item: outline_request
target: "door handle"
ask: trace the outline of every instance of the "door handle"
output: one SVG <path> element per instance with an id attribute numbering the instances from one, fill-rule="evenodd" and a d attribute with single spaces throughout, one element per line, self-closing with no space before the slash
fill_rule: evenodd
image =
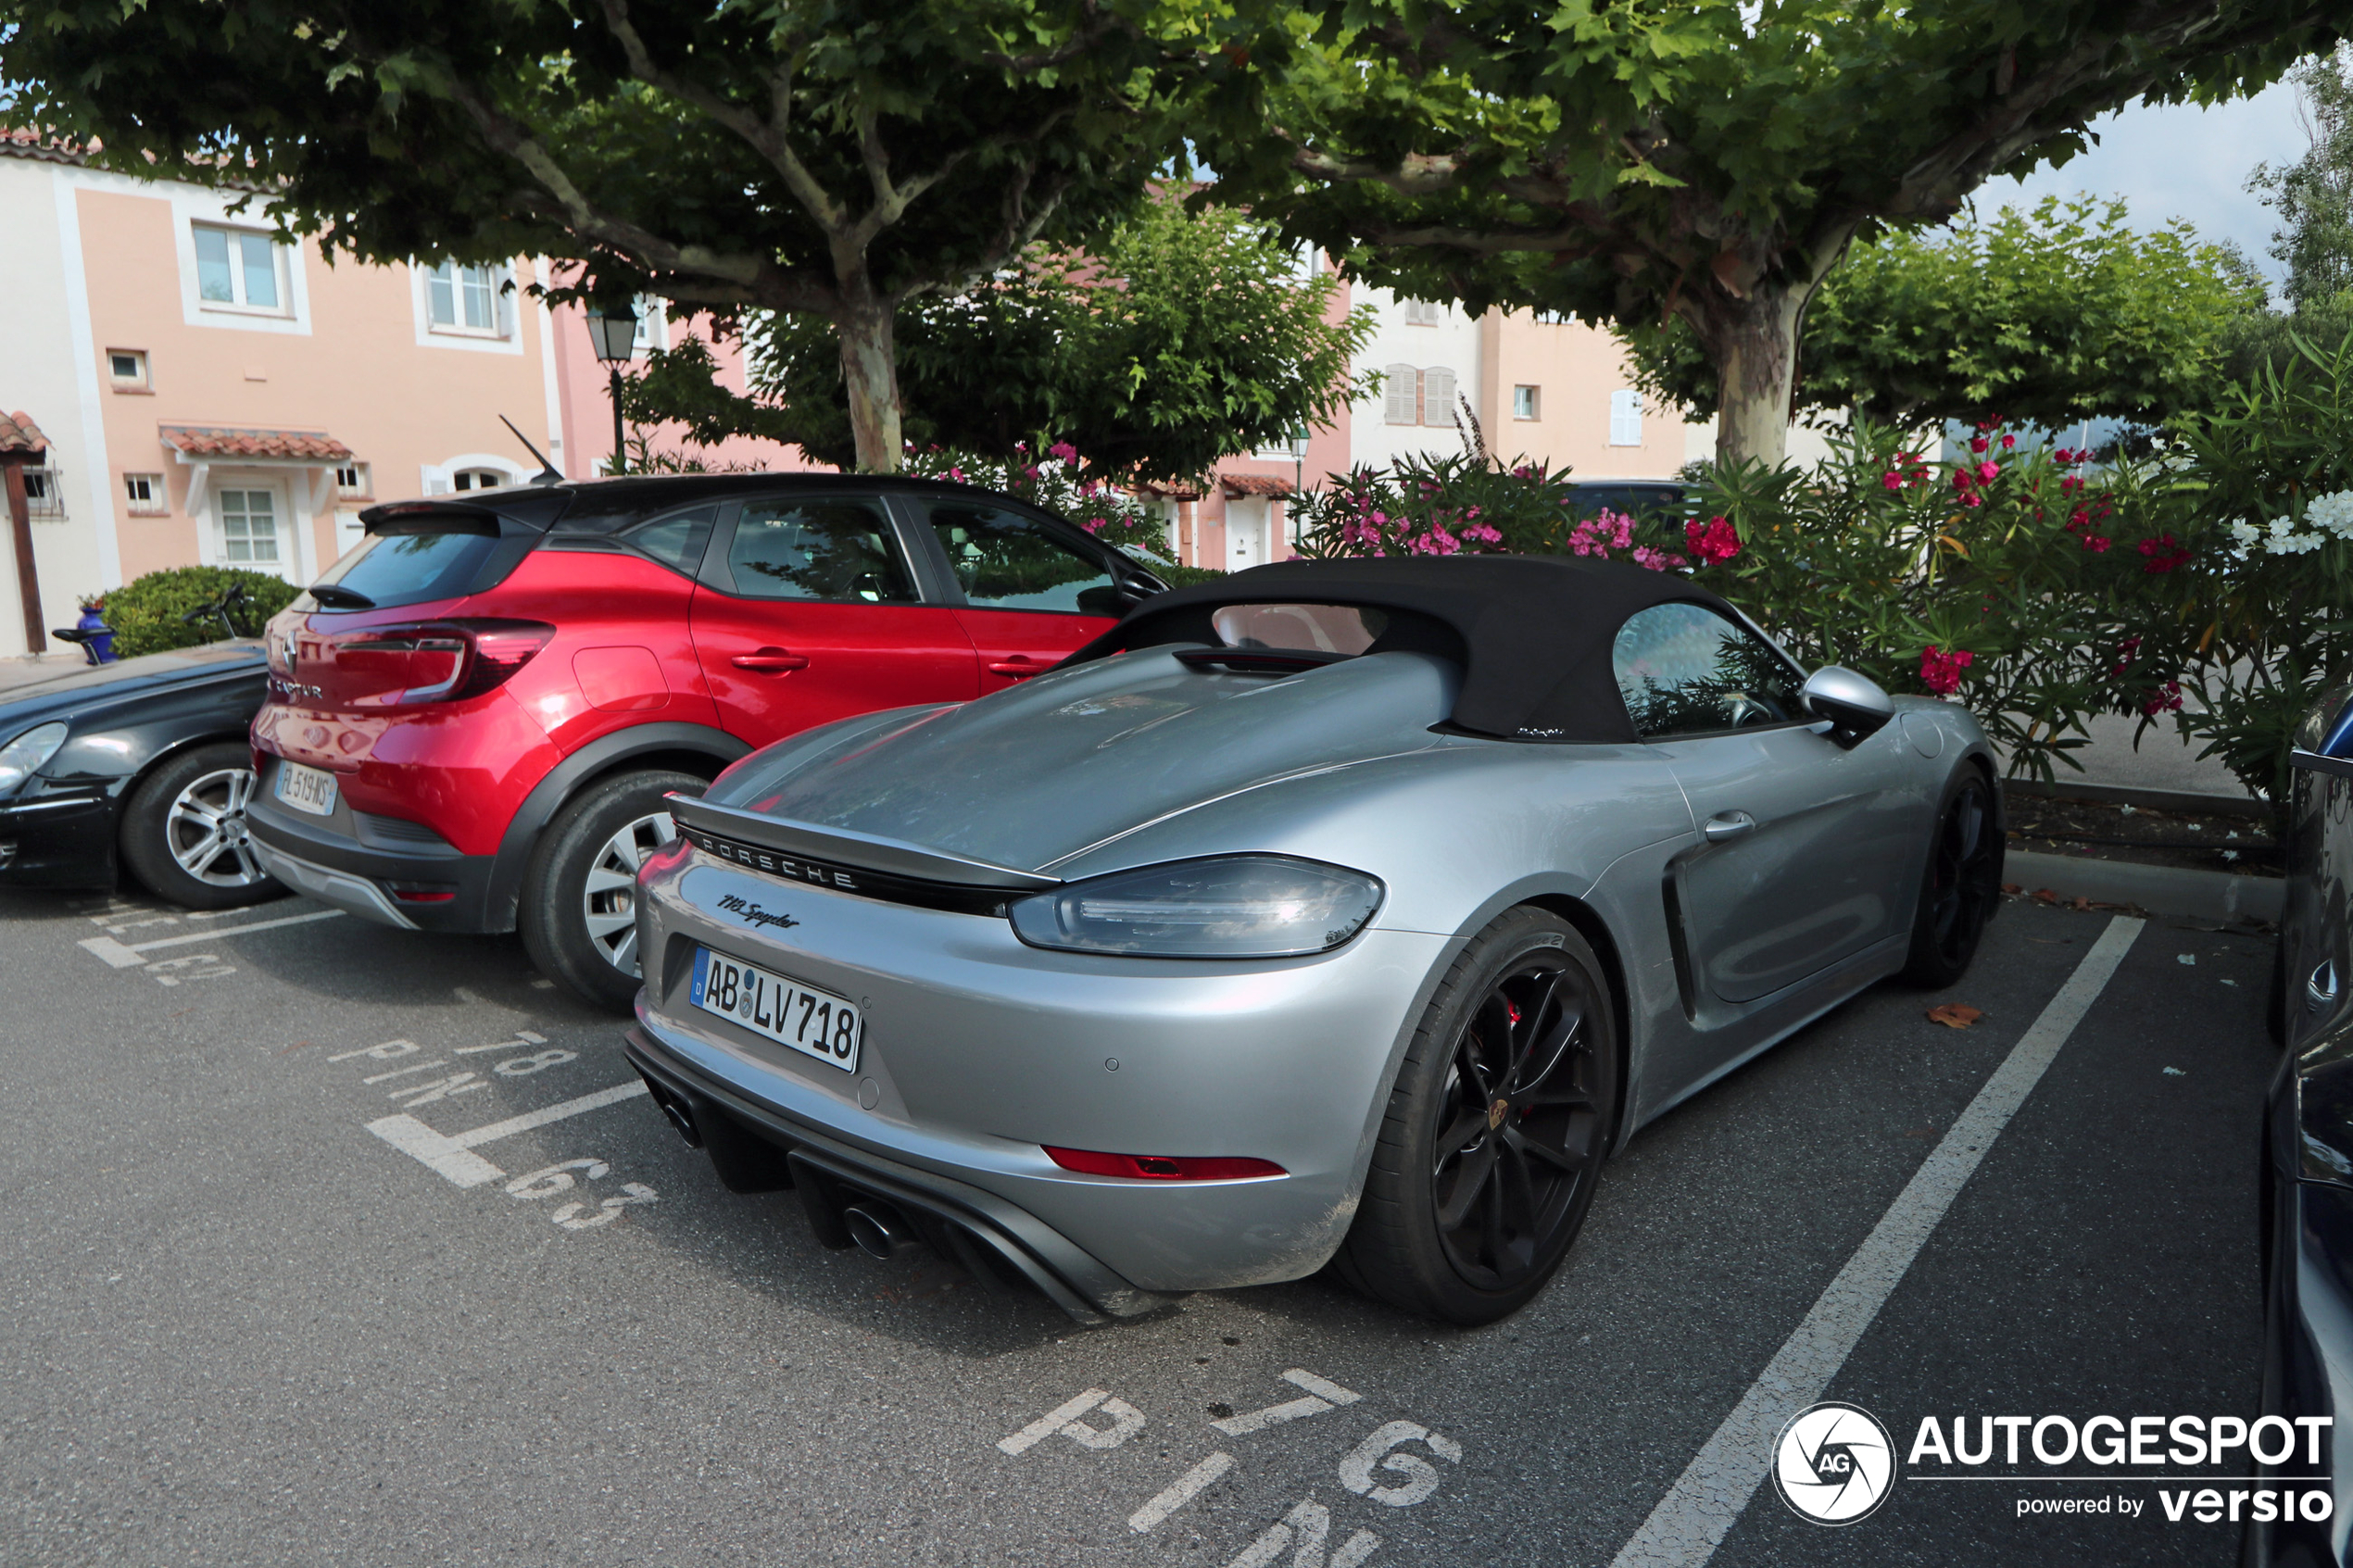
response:
<path id="1" fill-rule="evenodd" d="M 1703 826 L 1703 835 L 1706 842 L 1713 844 L 1730 842 L 1751 833 L 1757 825 L 1755 818 L 1744 811 L 1730 811 L 1714 815 Z"/>
<path id="2" fill-rule="evenodd" d="M 986 661 L 985 667 L 989 672 L 1018 679 L 1043 672 L 1051 667 L 1051 663 L 1033 659 L 1026 656 L 1013 656 L 1008 659 Z"/>
<path id="3" fill-rule="evenodd" d="M 809 659 L 774 646 L 761 648 L 750 654 L 736 656 L 729 660 L 734 667 L 761 673 L 784 672 L 807 668 Z"/>

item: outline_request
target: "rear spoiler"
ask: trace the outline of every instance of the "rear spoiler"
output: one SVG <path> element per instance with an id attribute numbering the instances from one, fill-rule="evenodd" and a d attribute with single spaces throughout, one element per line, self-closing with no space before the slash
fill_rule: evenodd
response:
<path id="1" fill-rule="evenodd" d="M 520 487 L 486 493 L 497 499 L 483 501 L 440 496 L 387 503 L 367 508 L 359 514 L 365 532 L 376 534 L 396 534 L 433 532 L 471 532 L 491 537 L 522 530 L 542 534 L 557 521 L 573 499 L 573 490 Z"/>
<path id="2" fill-rule="evenodd" d="M 758 867 L 805 881 L 855 890 L 854 876 L 862 870 L 927 884 L 1024 894 L 1061 887 L 1062 880 L 1051 876 L 886 837 L 760 813 L 673 793 L 665 797 L 680 826 L 774 854 L 783 863 Z"/>

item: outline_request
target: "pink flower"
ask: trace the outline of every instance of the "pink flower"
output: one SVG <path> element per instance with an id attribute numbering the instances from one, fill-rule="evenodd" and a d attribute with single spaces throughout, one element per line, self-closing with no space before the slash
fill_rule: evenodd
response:
<path id="1" fill-rule="evenodd" d="M 1649 546 L 1637 546 L 1631 554 L 1635 563 L 1648 570 L 1661 571 L 1672 568 L 1680 568 L 1687 564 L 1684 558 L 1657 550 Z"/>
<path id="2" fill-rule="evenodd" d="M 1433 526 L 1410 541 L 1408 547 L 1416 553 L 1438 556 L 1448 556 L 1458 552 L 1460 548 L 1459 541 L 1443 528 Z"/>
<path id="3" fill-rule="evenodd" d="M 1985 437 L 1982 435 L 1971 439 L 1969 445 L 1972 452 L 1982 454 L 1987 452 L 1989 444 Z"/>
<path id="4" fill-rule="evenodd" d="M 1882 480 L 1883 487 L 1890 491 L 1896 491 L 1905 487 L 1905 482 L 1898 472 L 1891 470 L 1883 474 Z"/>
<path id="5" fill-rule="evenodd" d="M 946 471 L 946 478 L 952 483 L 965 483 L 965 478 L 960 468 L 952 466 Z"/>
<path id="6" fill-rule="evenodd" d="M 2178 682 L 2170 681 L 2163 684 L 2156 695 L 2143 704 L 2141 710 L 2145 716 L 2154 717 L 2165 712 L 2180 710 L 2183 705 L 2181 687 Z"/>
<path id="7" fill-rule="evenodd" d="M 1686 527 L 1687 543 L 1693 555 L 1704 564 L 1713 564 L 1731 559 L 1739 554 L 1742 546 L 1736 528 L 1723 516 L 1715 516 L 1704 524 L 1693 519 Z"/>
<path id="8" fill-rule="evenodd" d="M 1097 517 L 1087 520 L 1082 526 L 1090 533 L 1098 533 L 1106 523 L 1106 520 L 1101 517 Z"/>
<path id="9" fill-rule="evenodd" d="M 1919 675 L 1922 683 L 1932 694 L 1942 696 L 1951 696 L 1957 688 L 1963 672 L 1973 661 L 1973 654 L 1967 650 L 1956 650 L 1948 655 L 1932 645 L 1923 649 Z"/>
<path id="10" fill-rule="evenodd" d="M 1459 530 L 1460 537 L 1486 544 L 1501 544 L 1503 535 L 1495 528 L 1483 522 L 1475 522 Z"/>
<path id="11" fill-rule="evenodd" d="M 1989 459 L 1977 465 L 1977 476 L 1981 481 L 1989 483 L 1996 477 L 2000 471 L 1999 466 Z"/>
<path id="12" fill-rule="evenodd" d="M 2168 533 L 2154 538 L 2144 538 L 2136 547 L 2145 558 L 2144 572 L 2155 574 L 2167 573 L 2189 561 L 2192 553 L 2186 548 L 2178 546 L 2172 535 Z"/>
<path id="13" fill-rule="evenodd" d="M 1048 455 L 1067 463 L 1076 461 L 1078 455 L 1076 448 L 1066 442 L 1058 442 L 1048 447 Z"/>
<path id="14" fill-rule="evenodd" d="M 2016 445 L 2015 437 L 2006 433 L 2001 439 L 2001 446 L 2006 451 L 2014 449 Z"/>

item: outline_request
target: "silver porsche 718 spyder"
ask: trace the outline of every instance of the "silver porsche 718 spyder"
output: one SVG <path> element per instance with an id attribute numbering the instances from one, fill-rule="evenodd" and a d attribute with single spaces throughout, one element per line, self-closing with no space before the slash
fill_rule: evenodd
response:
<path id="1" fill-rule="evenodd" d="M 1494 1320 L 1528 1301 L 1555 1271 L 1590 1210 L 1604 1158 L 1648 1120 L 1884 976 L 1940 986 L 1963 973 L 1997 897 L 2003 838 L 1990 746 L 1958 706 L 1889 696 L 1838 667 L 1806 673 L 1728 604 L 1677 576 L 1595 561 L 1489 557 L 1270 565 L 1156 597 L 1052 671 L 976 702 L 874 714 L 812 731 L 737 762 L 699 799 L 672 797 L 680 835 L 642 868 L 637 914 L 646 980 L 627 1048 L 658 1104 L 735 1190 L 798 1189 L 820 1240 L 880 1254 L 927 1242 L 989 1281 L 1029 1282 L 1083 1322 L 1147 1311 L 1171 1293 L 1292 1280 L 1326 1268 L 1403 1310 L 1465 1324 Z"/>

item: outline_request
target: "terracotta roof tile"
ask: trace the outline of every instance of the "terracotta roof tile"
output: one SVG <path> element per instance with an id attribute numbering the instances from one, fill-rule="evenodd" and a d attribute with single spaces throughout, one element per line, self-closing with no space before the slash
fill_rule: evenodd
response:
<path id="1" fill-rule="evenodd" d="M 47 440 L 28 413 L 20 410 L 12 415 L 0 411 L 0 452 L 13 452 L 38 455 L 48 447 Z"/>
<path id="2" fill-rule="evenodd" d="M 1226 497 L 1262 496 L 1286 497 L 1295 494 L 1294 483 L 1289 479 L 1265 475 L 1227 473 L 1218 477 Z"/>
<path id="3" fill-rule="evenodd" d="M 352 458 L 350 447 L 321 432 L 218 428 L 167 425 L 160 427 L 163 442 L 189 458 L 244 458 L 340 462 Z"/>

